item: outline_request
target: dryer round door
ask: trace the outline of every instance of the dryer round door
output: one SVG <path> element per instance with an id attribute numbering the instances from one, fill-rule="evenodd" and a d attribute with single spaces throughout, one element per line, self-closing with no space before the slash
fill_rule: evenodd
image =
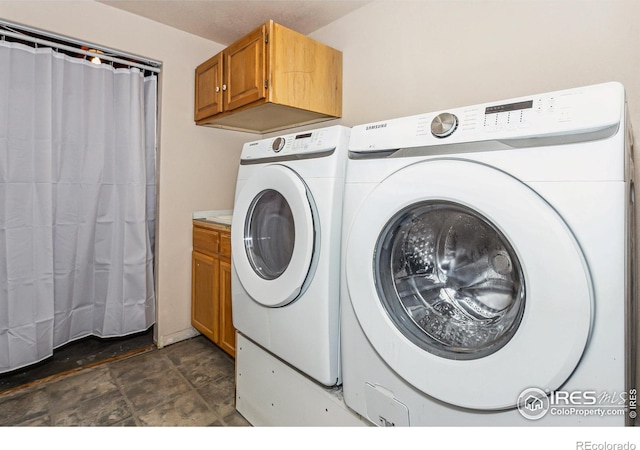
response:
<path id="1" fill-rule="evenodd" d="M 348 236 L 345 267 L 348 290 L 359 324 L 377 352 L 396 373 L 420 391 L 452 405 L 481 410 L 507 409 L 517 405 L 519 396 L 524 390 L 533 387 L 551 391 L 560 387 L 576 368 L 587 344 L 592 324 L 593 291 L 586 261 L 572 233 L 564 221 L 546 201 L 524 183 L 495 168 L 466 160 L 440 159 L 415 164 L 401 169 L 384 180 L 368 195 L 355 215 Z"/>
<path id="2" fill-rule="evenodd" d="M 286 305 L 295 300 L 306 286 L 305 282 L 310 275 L 314 259 L 315 237 L 313 204 L 310 200 L 311 196 L 305 184 L 293 170 L 281 165 L 270 165 L 260 169 L 243 186 L 236 200 L 232 225 L 232 256 L 238 278 L 246 292 L 257 302 L 268 307 L 278 307 Z"/>

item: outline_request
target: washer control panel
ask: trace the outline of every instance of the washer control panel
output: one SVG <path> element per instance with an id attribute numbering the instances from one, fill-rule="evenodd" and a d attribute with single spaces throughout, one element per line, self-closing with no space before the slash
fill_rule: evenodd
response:
<path id="1" fill-rule="evenodd" d="M 483 123 L 484 130 L 495 130 L 507 127 L 514 128 L 529 123 L 531 118 L 530 112 L 533 106 L 533 99 L 519 102 L 495 105 L 485 107 Z"/>
<path id="2" fill-rule="evenodd" d="M 352 127 L 349 150 L 355 152 L 380 151 L 384 150 L 492 140 L 504 142 L 534 138 L 608 132 L 615 129 L 622 116 L 620 105 L 624 103 L 625 94 L 623 86 L 616 82 L 578 88 L 453 109 L 448 111 L 417 115 Z"/>

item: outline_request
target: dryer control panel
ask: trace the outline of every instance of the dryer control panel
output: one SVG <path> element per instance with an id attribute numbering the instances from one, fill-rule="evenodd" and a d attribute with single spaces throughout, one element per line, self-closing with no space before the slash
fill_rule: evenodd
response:
<path id="1" fill-rule="evenodd" d="M 241 156 L 241 160 L 245 161 L 250 160 L 254 161 L 268 159 L 301 159 L 325 156 L 331 153 L 340 143 L 344 136 L 343 131 L 346 127 L 338 126 L 333 126 L 299 133 L 284 135 L 256 141 L 249 142 L 244 144 Z"/>
<path id="2" fill-rule="evenodd" d="M 366 152 L 437 145 L 495 140 L 507 144 L 511 141 L 522 141 L 526 139 L 573 135 L 578 136 L 611 133 L 617 129 L 622 116 L 625 96 L 624 89 L 620 83 L 613 82 L 542 94 L 424 114 L 357 126 L 352 129 L 349 150 L 353 152 Z"/>

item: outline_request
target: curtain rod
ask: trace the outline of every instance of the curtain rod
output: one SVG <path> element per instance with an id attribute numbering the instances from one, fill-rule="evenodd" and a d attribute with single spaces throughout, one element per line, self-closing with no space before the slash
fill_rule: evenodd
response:
<path id="1" fill-rule="evenodd" d="M 160 73 L 160 68 L 126 60 L 109 55 L 103 52 L 108 51 L 112 51 L 98 46 L 93 46 L 93 44 L 83 43 L 82 44 L 101 51 L 102 53 L 90 52 L 74 47 L 26 35 L 16 32 L 5 30 L 0 28 L 0 36 L 12 37 L 21 40 L 53 48 L 77 53 L 92 57 L 97 56 L 101 59 L 137 68 L 155 73 Z M 11 27 L 19 28 L 21 27 L 1 21 L 0 20 L 0 25 Z M 40 31 L 34 30 L 34 32 L 41 33 Z M 68 38 L 60 37 L 63 40 Z M 77 43 L 80 44 L 79 40 Z"/>

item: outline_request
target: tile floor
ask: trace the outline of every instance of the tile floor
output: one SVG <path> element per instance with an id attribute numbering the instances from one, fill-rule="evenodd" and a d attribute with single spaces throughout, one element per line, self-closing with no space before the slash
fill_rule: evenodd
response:
<path id="1" fill-rule="evenodd" d="M 156 348 L 153 342 L 153 326 L 147 330 L 135 334 L 117 338 L 100 338 L 91 336 L 71 342 L 55 349 L 53 355 L 43 361 L 9 372 L 0 374 L 0 395 L 5 391 L 64 373 L 90 367 L 101 364 L 107 361 L 129 356 Z"/>
<path id="2" fill-rule="evenodd" d="M 0 426 L 251 426 L 235 409 L 234 360 L 202 335 L 169 346 L 85 369 L 44 382 L 0 394 Z"/>

